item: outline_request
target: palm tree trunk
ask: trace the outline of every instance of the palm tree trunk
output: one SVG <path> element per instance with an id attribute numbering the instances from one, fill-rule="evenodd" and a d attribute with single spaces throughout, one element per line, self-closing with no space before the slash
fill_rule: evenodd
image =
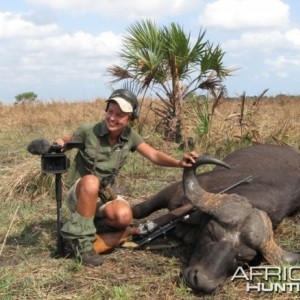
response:
<path id="1" fill-rule="evenodd" d="M 167 140 L 172 141 L 179 143 L 184 141 L 185 146 L 185 150 L 188 147 L 183 113 L 183 102 L 182 91 L 180 81 L 178 77 L 173 80 L 173 93 L 170 97 L 171 108 L 168 112 L 166 121 L 165 136 Z"/>

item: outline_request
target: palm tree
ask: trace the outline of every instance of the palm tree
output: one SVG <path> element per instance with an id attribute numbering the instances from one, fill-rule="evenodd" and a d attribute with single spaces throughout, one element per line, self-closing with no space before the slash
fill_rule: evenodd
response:
<path id="1" fill-rule="evenodd" d="M 177 24 L 173 23 L 169 26 L 164 26 L 160 28 L 152 21 L 148 20 L 144 21 L 138 21 L 129 26 L 127 34 L 123 36 L 123 44 L 122 49 L 119 54 L 124 66 L 113 65 L 106 70 L 112 78 L 111 82 L 114 83 L 121 81 L 126 80 L 127 84 L 133 85 L 137 88 L 138 92 L 146 94 L 149 90 L 154 92 L 156 96 L 160 99 L 163 105 L 159 108 L 154 108 L 155 112 L 165 120 L 164 133 L 167 140 L 179 142 L 184 135 L 183 101 L 192 93 L 199 89 L 210 91 L 215 98 L 219 97 L 223 90 L 222 80 L 231 73 L 231 70 L 225 68 L 222 61 L 225 53 L 221 49 L 219 45 L 215 47 L 208 41 L 204 41 L 205 31 L 200 30 L 197 38 L 192 46 L 190 35 L 185 33 L 182 27 Z"/>

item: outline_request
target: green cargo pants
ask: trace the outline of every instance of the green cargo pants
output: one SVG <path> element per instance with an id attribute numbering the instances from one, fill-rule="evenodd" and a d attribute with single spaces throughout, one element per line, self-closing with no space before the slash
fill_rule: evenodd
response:
<path id="1" fill-rule="evenodd" d="M 94 217 L 83 217 L 76 211 L 71 214 L 71 219 L 62 226 L 61 230 L 61 234 L 64 240 L 68 240 L 72 243 L 76 245 L 77 249 L 76 254 L 80 254 L 89 251 L 93 249 L 93 243 L 96 238 L 96 228 L 94 224 Z"/>

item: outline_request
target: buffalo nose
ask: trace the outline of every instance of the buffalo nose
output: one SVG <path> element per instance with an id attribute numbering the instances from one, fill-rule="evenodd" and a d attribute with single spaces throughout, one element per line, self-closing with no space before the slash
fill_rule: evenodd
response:
<path id="1" fill-rule="evenodd" d="M 220 281 L 225 281 L 225 278 L 209 278 L 206 273 L 196 267 L 188 267 L 183 270 L 183 276 L 188 285 L 194 290 L 205 294 L 211 294 L 216 291 L 216 289 L 223 283 Z"/>

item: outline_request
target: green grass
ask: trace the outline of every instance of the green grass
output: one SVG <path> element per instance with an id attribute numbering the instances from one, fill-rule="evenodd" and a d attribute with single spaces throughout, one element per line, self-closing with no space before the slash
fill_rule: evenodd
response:
<path id="1" fill-rule="evenodd" d="M 21 201 L 15 200 L 8 202 L 1 202 L 2 217 L 7 221 L 0 224 L 0 236 L 5 235 L 18 205 L 19 209 L 0 258 L 0 299 L 157 299 L 198 299 L 199 295 L 195 294 L 185 284 L 180 275 L 182 264 L 187 259 L 185 246 L 179 246 L 179 248 L 148 251 L 134 251 L 129 249 L 117 248 L 113 252 L 103 255 L 105 261 L 102 267 L 93 269 L 82 266 L 73 259 L 54 259 L 53 255 L 56 249 L 56 203 L 53 196 L 47 195 L 36 201 Z M 126 187 L 126 196 L 134 202 L 143 200 L 158 189 L 167 185 L 176 177 L 171 169 L 162 173 L 152 169 L 148 179 L 143 176 L 138 176 L 133 180 L 127 173 L 123 179 Z M 242 286 L 236 286 L 229 281 L 216 296 L 208 296 L 204 299 L 256 299 L 255 294 L 250 297 L 244 292 Z M 283 246 L 291 247 L 299 245 L 297 234 L 300 225 L 296 225 L 290 220 L 286 220 L 290 231 L 285 237 L 281 235 L 280 242 Z M 266 294 L 263 299 L 285 299 L 275 295 L 271 296 Z M 63 213 L 64 220 L 68 217 L 68 211 L 64 206 Z M 284 229 L 285 223 L 279 229 L 279 233 Z M 158 176 L 165 179 L 162 181 Z"/>

